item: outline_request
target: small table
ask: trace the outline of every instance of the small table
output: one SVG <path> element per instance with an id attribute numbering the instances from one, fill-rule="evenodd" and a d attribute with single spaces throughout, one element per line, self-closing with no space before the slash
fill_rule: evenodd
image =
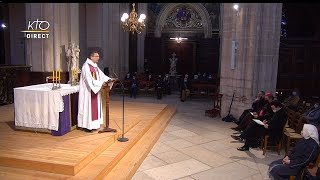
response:
<path id="1" fill-rule="evenodd" d="M 71 86 L 70 84 L 61 84 L 61 89 L 51 90 L 52 86 L 52 83 L 47 83 L 43 84 L 14 88 L 14 97 L 15 119 L 15 125 L 18 130 L 20 126 L 21 127 L 31 128 L 34 130 L 40 129 L 44 129 L 51 130 L 51 134 L 54 136 L 61 136 L 69 132 L 74 126 L 74 121 L 76 122 L 77 117 L 77 113 L 71 113 L 78 109 L 77 104 L 78 99 L 79 85 L 75 86 Z"/>

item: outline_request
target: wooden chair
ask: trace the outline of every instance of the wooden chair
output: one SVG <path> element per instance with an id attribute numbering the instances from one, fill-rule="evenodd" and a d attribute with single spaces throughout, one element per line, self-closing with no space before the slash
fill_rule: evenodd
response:
<path id="1" fill-rule="evenodd" d="M 205 111 L 205 115 L 213 118 L 214 117 L 218 116 L 218 114 L 220 118 L 221 116 L 221 102 L 223 94 L 215 94 L 213 97 L 214 105 L 213 109 L 207 110 Z"/>
<path id="2" fill-rule="evenodd" d="M 291 127 L 294 131 L 295 132 L 291 132 L 287 130 L 286 129 L 284 133 L 285 147 L 285 151 L 287 155 L 290 146 L 292 142 L 295 142 L 301 139 L 302 139 L 302 137 L 300 133 L 302 129 L 304 120 L 303 119 L 303 118 L 299 112 L 295 112 L 294 116 L 292 117 L 293 119 L 291 120 L 290 129 Z"/>
<path id="3" fill-rule="evenodd" d="M 265 155 L 267 147 L 269 146 L 269 147 L 273 145 L 268 144 L 269 135 L 265 135 L 261 140 L 260 149 L 264 150 L 263 151 L 263 155 Z M 272 146 L 277 148 L 278 155 L 280 155 L 280 151 L 283 143 L 283 136 L 282 136 L 277 144 L 274 146 Z M 282 135 L 284 133 L 285 127 L 284 125 L 283 131 Z"/>
<path id="4" fill-rule="evenodd" d="M 295 112 L 289 108 L 286 108 L 286 109 L 288 116 L 287 123 L 286 123 L 284 132 L 289 132 L 291 133 L 296 132 L 295 129 L 293 129 L 294 120 L 295 116 Z"/>

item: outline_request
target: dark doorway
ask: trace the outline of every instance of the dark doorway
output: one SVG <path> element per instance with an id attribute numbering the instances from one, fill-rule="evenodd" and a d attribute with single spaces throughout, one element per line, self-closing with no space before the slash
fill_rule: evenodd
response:
<path id="1" fill-rule="evenodd" d="M 195 73 L 197 68 L 196 67 L 196 43 L 194 42 L 183 42 L 179 43 L 175 42 L 168 42 L 165 44 L 164 61 L 164 70 L 167 74 L 168 73 L 170 69 L 170 62 L 169 58 L 172 58 L 172 54 L 175 53 L 178 60 L 176 66 L 177 74 L 187 74 L 185 73 L 191 74 Z"/>

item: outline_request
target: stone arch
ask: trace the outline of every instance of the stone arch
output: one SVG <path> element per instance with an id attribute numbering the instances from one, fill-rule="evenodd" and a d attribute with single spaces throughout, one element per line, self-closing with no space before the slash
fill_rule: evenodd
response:
<path id="1" fill-rule="evenodd" d="M 202 21 L 204 32 L 205 39 L 206 38 L 211 38 L 212 36 L 212 26 L 209 14 L 204 6 L 200 3 L 183 3 L 186 5 L 194 9 L 200 16 Z M 165 21 L 167 17 L 172 11 L 175 7 L 181 4 L 182 3 L 167 3 L 161 10 L 158 16 L 156 21 L 155 32 L 155 37 L 161 37 L 161 33 L 164 26 Z"/>

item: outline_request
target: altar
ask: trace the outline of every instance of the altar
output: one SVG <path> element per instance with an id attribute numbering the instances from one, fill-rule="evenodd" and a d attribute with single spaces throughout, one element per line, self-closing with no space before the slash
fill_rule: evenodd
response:
<path id="1" fill-rule="evenodd" d="M 78 99 L 79 85 L 75 86 L 71 86 L 70 84 L 60 84 L 61 88 L 60 89 L 52 90 L 52 83 L 43 84 L 14 88 L 14 107 L 15 111 L 14 113 L 15 129 L 31 129 L 35 131 L 46 130 L 50 132 L 54 136 L 61 136 L 69 132 L 73 128 L 75 128 L 77 120 Z"/>

